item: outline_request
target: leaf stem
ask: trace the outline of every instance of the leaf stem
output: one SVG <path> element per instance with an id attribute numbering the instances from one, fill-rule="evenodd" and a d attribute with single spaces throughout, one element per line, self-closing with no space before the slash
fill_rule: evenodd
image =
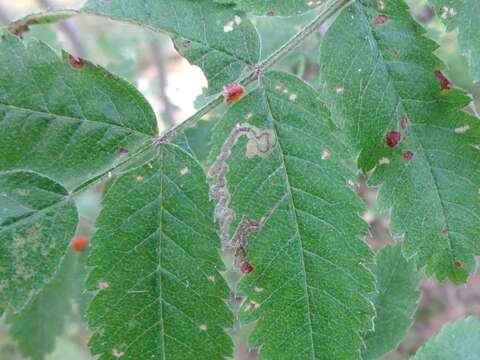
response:
<path id="1" fill-rule="evenodd" d="M 314 20 L 307 25 L 283 45 L 279 48 L 266 59 L 256 65 L 248 75 L 243 77 L 239 82 L 242 86 L 247 86 L 256 81 L 267 70 L 299 46 L 302 42 L 316 31 L 327 21 L 353 0 L 328 0 L 321 11 Z M 212 100 L 190 117 L 176 126 L 167 131 L 161 135 L 157 142 L 160 143 L 167 143 L 179 133 L 188 128 L 195 126 L 202 117 L 218 106 L 223 103 L 223 93 L 212 99 Z"/>

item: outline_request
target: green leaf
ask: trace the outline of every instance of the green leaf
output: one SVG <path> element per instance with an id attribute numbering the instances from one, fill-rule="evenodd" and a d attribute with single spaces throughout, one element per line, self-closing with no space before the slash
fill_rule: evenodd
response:
<path id="1" fill-rule="evenodd" d="M 480 321 L 474 317 L 469 318 L 446 324 L 438 335 L 429 340 L 422 348 L 420 348 L 412 359 L 415 360 L 449 360 L 453 359 L 472 360 L 478 360 L 480 352 Z"/>
<path id="2" fill-rule="evenodd" d="M 0 172 L 0 201 L 2 205 L 0 213 L 0 314 L 7 309 L 14 313 L 22 310 L 53 278 L 67 250 L 77 225 L 78 219 L 76 208 L 70 195 L 62 186 L 52 180 L 35 173 L 22 171 L 11 171 L 9 172 Z"/>
<path id="3" fill-rule="evenodd" d="M 418 273 L 414 262 L 406 260 L 401 251 L 401 245 L 392 245 L 382 248 L 376 257 L 376 264 L 371 268 L 377 280 L 377 288 L 378 292 L 373 299 L 377 314 L 374 323 L 374 331 L 367 333 L 364 337 L 366 348 L 362 355 L 363 360 L 377 359 L 396 348 L 412 324 L 420 294 L 418 290 L 421 278 Z"/>
<path id="4" fill-rule="evenodd" d="M 97 232 L 93 241 L 94 247 L 89 258 L 89 265 L 93 266 L 87 285 L 89 290 L 99 290 L 88 310 L 89 325 L 96 331 L 90 343 L 93 354 L 101 354 L 100 359 L 111 359 L 122 356 L 126 359 L 223 359 L 232 354 L 232 342 L 225 329 L 233 326 L 233 319 L 226 302 L 230 291 L 220 273 L 223 265 L 218 254 L 219 241 L 213 221 L 213 206 L 208 198 L 208 188 L 204 172 L 198 163 L 180 148 L 172 145 L 161 145 L 151 161 L 118 177 L 110 187 L 104 199 L 104 206 L 97 223 Z"/>
<path id="5" fill-rule="evenodd" d="M 478 20 L 478 15 L 480 12 L 480 2 L 476 0 L 429 0 L 435 6 L 438 16 L 446 23 L 448 31 L 452 31 L 458 28 L 458 39 L 460 48 L 462 53 L 466 58 L 469 64 L 472 75 L 475 81 L 480 81 L 480 23 Z"/>
<path id="6" fill-rule="evenodd" d="M 218 201 L 215 213 L 225 245 L 237 247 L 237 265 L 245 266 L 248 261 L 254 271 L 244 276 L 237 290 L 246 297 L 239 314 L 243 324 L 257 322 L 249 342 L 251 347 L 261 347 L 259 359 L 358 359 L 363 342 L 359 333 L 370 329 L 374 309 L 366 296 L 374 291 L 374 277 L 364 265 L 372 262 L 372 252 L 358 237 L 367 232 L 367 226 L 358 215 L 364 206 L 347 184 L 356 175 L 342 163 L 346 153 L 344 145 L 337 136 L 326 109 L 314 89 L 295 77 L 280 73 L 268 73 L 259 86 L 231 108 L 215 129 L 212 140 L 211 195 Z"/>
<path id="7" fill-rule="evenodd" d="M 24 310 L 17 314 L 9 317 L 8 321 L 11 325 L 10 334 L 16 341 L 19 349 L 22 355 L 33 360 L 43 360 L 47 354 L 51 353 L 55 348 L 56 342 L 56 338 L 63 333 L 66 318 L 70 310 L 70 301 L 75 283 L 76 265 L 76 259 L 74 254 L 70 252 L 65 258 L 54 279 L 47 285 L 43 289 Z"/>
<path id="8" fill-rule="evenodd" d="M 336 122 L 346 133 L 359 152 L 359 165 L 365 172 L 377 167 L 369 185 L 381 186 L 378 201 L 378 209 L 386 211 L 391 209 L 391 231 L 394 236 L 404 236 L 404 251 L 407 257 L 415 256 L 420 267 L 426 265 L 428 275 L 435 273 L 439 280 L 447 278 L 455 282 L 464 282 L 475 267 L 474 255 L 480 254 L 480 230 L 478 223 L 480 216 L 480 205 L 478 191 L 480 187 L 480 150 L 480 127 L 477 119 L 461 111 L 471 100 L 463 93 L 454 89 L 442 90 L 434 73 L 443 65 L 431 52 L 438 46 L 425 37 L 423 29 L 412 19 L 404 0 L 390 0 L 381 10 L 375 0 L 361 0 L 353 4 L 338 17 L 325 38 L 322 47 L 322 82 Z M 386 136 L 391 131 L 400 131 L 403 139 L 393 148 L 386 145 Z"/>
<path id="9" fill-rule="evenodd" d="M 77 63 L 77 69 L 70 64 L 71 60 L 64 52 L 61 58 L 45 44 L 35 41 L 25 44 L 20 39 L 4 33 L 0 41 L 0 95 L 0 131 L 2 135 L 0 139 L 0 170 L 27 169 L 38 172 L 60 182 L 69 189 L 83 183 L 107 170 L 126 156 L 122 148 L 132 153 L 156 134 L 156 117 L 147 102 L 136 89 L 104 70 L 89 63 Z"/>
<path id="10" fill-rule="evenodd" d="M 109 17 L 117 20 L 133 22 L 147 27 L 153 30 L 166 32 L 172 37 L 179 52 L 193 64 L 200 66 L 205 73 L 209 82 L 209 93 L 214 93 L 220 91 L 224 84 L 237 80 L 244 69 L 254 65 L 259 61 L 260 43 L 257 33 L 251 22 L 242 13 L 234 11 L 233 6 L 216 4 L 210 0 L 183 0 L 167 1 L 149 0 L 138 2 L 127 0 L 89 0 L 82 10 L 86 12 Z"/>
<path id="11" fill-rule="evenodd" d="M 278 15 L 286 16 L 297 15 L 316 8 L 324 4 L 324 1 L 311 0 L 313 1 L 305 0 L 264 0 L 260 1 L 256 0 L 213 0 L 218 3 L 229 4 L 236 4 L 238 9 L 251 13 L 259 15 L 277 16 Z"/>

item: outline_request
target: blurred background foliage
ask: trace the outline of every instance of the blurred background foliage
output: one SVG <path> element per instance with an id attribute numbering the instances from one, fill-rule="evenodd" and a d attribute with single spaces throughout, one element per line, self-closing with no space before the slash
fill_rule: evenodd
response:
<path id="1" fill-rule="evenodd" d="M 22 36 L 27 40 L 40 39 L 59 51 L 63 48 L 77 56 L 87 59 L 106 68 L 136 85 L 149 101 L 157 114 L 160 130 L 164 130 L 192 114 L 209 99 L 204 95 L 207 83 L 201 71 L 179 56 L 167 36 L 142 29 L 136 26 L 118 23 L 90 16 L 78 16 L 58 24 L 35 26 Z M 83 283 L 88 272 L 85 262 L 89 250 L 80 255 L 69 253 L 62 267 L 62 274 L 50 288 L 51 293 L 32 305 L 45 309 L 38 317 L 26 317 L 25 321 L 39 322 L 31 326 L 42 330 L 42 334 L 22 334 L 31 340 L 20 345 L 8 333 L 16 334 L 15 326 L 10 330 L 12 318 L 0 318 L 0 360 L 22 360 L 22 348 L 27 347 L 47 348 L 53 351 L 46 360 L 80 360 L 95 359 L 89 353 L 87 344 L 90 335 L 82 317 L 90 297 L 83 289 Z M 391 360 L 407 359 L 430 337 L 438 332 L 442 325 L 448 321 L 472 314 L 480 316 L 480 279 L 476 273 L 465 286 L 454 286 L 448 283 L 439 284 L 433 279 L 425 279 L 421 287 L 422 295 L 413 327 L 396 351 L 383 358 Z M 477 114 L 475 105 L 480 106 L 480 85 L 473 83 L 469 74 L 466 61 L 459 53 L 456 32 L 446 33 L 444 28 L 431 9 L 425 5 L 426 0 L 409 0 L 414 15 L 428 29 L 428 35 L 440 44 L 437 54 L 446 64 L 446 73 L 455 85 L 464 89 L 472 94 L 472 105 L 465 110 Z M 253 19 L 262 39 L 262 58 L 266 57 L 294 34 L 316 14 L 307 13 L 301 16 L 285 18 L 275 17 L 257 17 Z M 296 74 L 316 88 L 319 68 L 318 53 L 322 34 L 328 27 L 314 35 L 299 49 L 279 63 L 276 68 Z M 27 14 L 41 11 L 47 8 L 79 8 L 84 0 L 0 0 L 0 23 L 6 24 Z M 376 191 L 365 186 L 365 177 L 360 177 L 358 191 L 370 208 L 363 216 L 370 225 L 371 233 L 365 240 L 376 250 L 393 241 L 388 234 L 388 218 L 375 213 L 374 206 Z M 77 232 L 89 236 L 93 234 L 95 220 L 101 206 L 101 195 L 105 184 L 101 184 L 76 199 L 82 219 Z M 206 117 L 197 128 L 188 130 L 186 134 L 190 146 L 200 161 L 205 162 L 208 152 L 209 133 L 221 113 L 220 109 Z M 249 352 L 245 342 L 250 329 L 237 330 L 232 332 L 237 344 L 236 360 L 256 359 L 255 351 Z M 42 337 L 50 331 L 63 334 L 50 343 Z M 234 276 L 232 271 L 227 277 Z M 36 360 L 44 359 L 40 356 Z"/>

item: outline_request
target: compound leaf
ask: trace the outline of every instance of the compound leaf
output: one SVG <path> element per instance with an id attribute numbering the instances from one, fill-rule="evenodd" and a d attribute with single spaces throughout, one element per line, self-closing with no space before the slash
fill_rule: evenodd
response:
<path id="1" fill-rule="evenodd" d="M 372 269 L 376 277 L 378 294 L 372 298 L 377 314 L 374 321 L 374 331 L 368 333 L 364 336 L 366 347 L 362 355 L 363 360 L 378 359 L 383 355 L 394 350 L 403 338 L 413 322 L 413 318 L 420 295 L 418 289 L 421 279 L 413 261 L 406 260 L 402 253 L 401 244 L 387 246 L 381 249 L 376 257 L 376 262 Z"/>
<path id="2" fill-rule="evenodd" d="M 255 0 L 213 0 L 218 3 L 231 4 L 236 4 L 238 9 L 251 13 L 259 15 L 275 16 L 279 15 L 284 16 L 290 16 L 297 15 L 316 8 L 324 3 L 323 1 L 311 0 L 313 1 L 301 0 L 265 0 L 261 1 Z"/>
<path id="3" fill-rule="evenodd" d="M 35 173 L 23 171 L 0 172 L 0 242 L 0 314 L 7 309 L 13 313 L 21 311 L 53 278 L 67 250 L 77 225 L 78 219 L 77 211 L 70 195 L 62 186 L 52 180 Z"/>
<path id="4" fill-rule="evenodd" d="M 454 359 L 477 360 L 480 353 L 480 321 L 474 317 L 469 318 L 446 324 L 438 335 L 429 340 L 423 347 L 418 350 L 412 360 L 447 360 Z"/>
<path id="5" fill-rule="evenodd" d="M 232 354 L 232 341 L 224 330 L 233 326 L 233 319 L 226 303 L 230 292 L 220 273 L 223 268 L 218 252 L 220 244 L 213 221 L 213 205 L 209 200 L 205 175 L 200 165 L 181 149 L 173 145 L 161 145 L 151 161 L 117 178 L 109 188 L 104 200 L 104 206 L 97 223 L 97 232 L 93 241 L 94 247 L 88 261 L 93 268 L 87 283 L 89 290 L 99 290 L 89 307 L 87 316 L 90 325 L 95 331 L 90 344 L 93 354 L 99 354 L 101 360 L 118 358 L 127 359 L 222 359 Z"/>
<path id="6" fill-rule="evenodd" d="M 60 267 L 53 280 L 47 285 L 42 290 L 25 309 L 19 313 L 9 317 L 8 321 L 11 325 L 10 334 L 16 341 L 21 354 L 33 360 L 43 360 L 47 354 L 51 353 L 55 348 L 56 338 L 63 333 L 65 322 L 70 310 L 70 300 L 73 294 L 73 289 L 76 282 L 76 259 L 74 253 L 69 253 L 64 259 Z"/>
<path id="7" fill-rule="evenodd" d="M 0 40 L 0 94 L 0 161 L 0 170 L 27 169 L 43 174 L 59 182 L 70 189 L 91 179 L 107 170 L 125 156 L 125 151 L 133 152 L 157 133 L 155 115 L 145 99 L 130 85 L 97 66 L 71 57 L 64 53 L 61 58 L 49 46 L 37 41 L 25 43 L 12 35 L 4 34 Z"/>
<path id="8" fill-rule="evenodd" d="M 475 81 L 480 81 L 480 23 L 478 20 L 478 15 L 480 12 L 480 2 L 476 0 L 429 0 L 435 7 L 437 13 L 446 24 L 449 32 L 458 29 L 458 39 L 460 48 L 462 53 L 466 58 L 469 64 L 472 75 Z"/>
<path id="9" fill-rule="evenodd" d="M 225 245 L 237 248 L 237 265 L 247 273 L 238 286 L 239 293 L 246 296 L 239 316 L 243 323 L 257 322 L 249 341 L 251 347 L 261 347 L 259 359 L 358 359 L 363 342 L 359 333 L 370 329 L 374 308 L 365 296 L 374 291 L 374 277 L 364 265 L 372 261 L 372 253 L 359 237 L 367 231 L 366 225 L 357 214 L 364 207 L 348 184 L 356 174 L 342 163 L 348 152 L 329 119 L 329 114 L 314 89 L 295 77 L 280 73 L 270 73 L 262 79 L 260 86 L 231 108 L 215 128 L 212 139 L 211 194 L 218 201 L 215 213 Z"/>
<path id="10" fill-rule="evenodd" d="M 443 64 L 431 53 L 437 45 L 424 36 L 424 31 L 410 16 L 408 7 L 403 0 L 380 2 L 372 0 L 360 0 L 353 4 L 337 18 L 323 42 L 321 59 L 322 68 L 322 81 L 336 121 L 359 151 L 359 165 L 365 172 L 377 166 L 370 185 L 381 186 L 378 201 L 379 210 L 391 210 L 391 230 L 394 236 L 404 236 L 404 251 L 407 257 L 415 256 L 420 267 L 426 265 L 428 275 L 435 273 L 439 280 L 447 278 L 455 282 L 464 282 L 475 267 L 474 255 L 480 254 L 480 240 L 478 190 L 480 186 L 480 129 L 478 120 L 461 110 L 471 101 L 464 93 L 454 88 L 440 70 Z"/>
<path id="11" fill-rule="evenodd" d="M 256 64 L 259 59 L 260 49 L 260 43 L 257 32 L 250 21 L 243 13 L 235 11 L 231 5 L 216 4 L 211 0 L 170 0 L 166 1 L 150 0 L 143 1 L 117 0 L 89 0 L 82 10 L 86 12 L 109 17 L 118 20 L 133 22 L 157 31 L 167 32 L 175 42 L 177 50 L 193 64 L 200 66 L 205 73 L 209 82 L 209 93 L 219 92 L 224 84 L 235 81 L 239 77 L 243 70 Z"/>

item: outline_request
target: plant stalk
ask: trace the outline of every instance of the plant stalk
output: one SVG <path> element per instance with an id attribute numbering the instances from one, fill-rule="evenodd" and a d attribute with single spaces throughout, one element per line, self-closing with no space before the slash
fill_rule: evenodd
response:
<path id="1" fill-rule="evenodd" d="M 239 82 L 242 86 L 247 86 L 254 82 L 275 64 L 299 46 L 302 42 L 316 31 L 327 21 L 344 7 L 352 1 L 350 0 L 329 0 L 315 19 L 301 30 L 289 40 L 266 59 L 256 65 L 248 75 L 243 77 Z M 222 93 L 212 100 L 190 117 L 176 126 L 167 131 L 159 137 L 158 143 L 167 143 L 179 133 L 188 128 L 195 126 L 202 117 L 218 106 L 223 103 L 224 97 Z"/>

